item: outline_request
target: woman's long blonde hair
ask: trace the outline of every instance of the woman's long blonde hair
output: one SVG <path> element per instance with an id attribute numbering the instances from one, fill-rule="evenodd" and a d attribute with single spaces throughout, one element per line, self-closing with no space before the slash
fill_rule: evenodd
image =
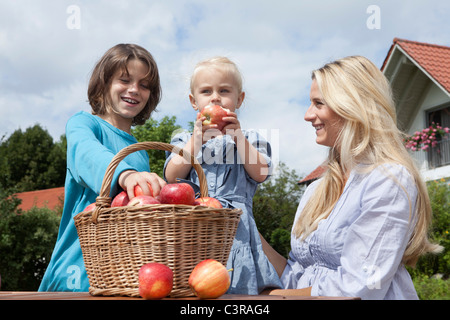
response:
<path id="1" fill-rule="evenodd" d="M 438 252 L 441 247 L 428 241 L 428 231 L 431 221 L 432 214 L 426 186 L 412 160 L 403 144 L 403 134 L 397 129 L 395 108 L 389 83 L 380 70 L 369 60 L 360 56 L 351 56 L 329 63 L 312 73 L 312 79 L 316 81 L 325 103 L 345 121 L 334 147 L 330 148 L 326 165 L 327 169 L 322 179 L 304 208 L 292 231 L 297 238 L 305 239 L 310 233 L 316 229 L 320 221 L 328 217 L 343 191 L 349 172 L 359 164 L 369 165 L 364 167 L 370 170 L 384 163 L 394 163 L 402 165 L 407 169 L 415 181 L 418 191 L 415 213 L 411 213 L 416 223 L 414 230 L 403 257 L 403 263 L 414 267 L 419 256 L 428 252 Z"/>

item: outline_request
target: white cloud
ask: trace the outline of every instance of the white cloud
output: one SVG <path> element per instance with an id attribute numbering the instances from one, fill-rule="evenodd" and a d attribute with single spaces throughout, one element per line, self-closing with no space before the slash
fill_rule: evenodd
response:
<path id="1" fill-rule="evenodd" d="M 160 118 L 165 115 L 175 116 L 184 127 L 195 115 L 188 101 L 188 79 L 196 63 L 201 59 L 216 55 L 225 55 L 237 62 L 244 76 L 244 85 L 247 95 L 245 104 L 240 112 L 243 127 L 272 130 L 279 130 L 279 159 L 299 173 L 307 174 L 324 159 L 326 149 L 315 144 L 315 134 L 310 125 L 302 119 L 309 102 L 310 72 L 329 61 L 347 55 L 362 54 L 381 66 L 394 37 L 450 45 L 448 17 L 450 5 L 446 0 L 422 1 L 418 0 L 376 1 L 381 11 L 381 30 L 370 30 L 366 27 L 367 7 L 375 2 L 371 0 L 347 1 L 318 0 L 314 2 L 293 0 L 269 1 L 254 0 L 217 2 L 202 0 L 189 1 L 185 0 L 147 1 L 28 0 L 14 1 L 0 0 L 2 5 L 0 15 L 0 137 L 19 128 L 25 129 L 38 122 L 57 139 L 64 133 L 65 121 L 78 110 L 88 110 L 86 91 L 89 75 L 96 62 L 107 49 L 120 42 L 137 43 L 150 50 L 158 63 L 163 90 L 163 98 L 155 117 Z M 80 28 L 71 30 L 66 23 L 70 15 L 65 11 L 71 4 L 80 7 Z"/>

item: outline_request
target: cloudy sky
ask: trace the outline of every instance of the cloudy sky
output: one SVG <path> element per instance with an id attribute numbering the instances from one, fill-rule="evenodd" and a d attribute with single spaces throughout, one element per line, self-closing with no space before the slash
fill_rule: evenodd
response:
<path id="1" fill-rule="evenodd" d="M 226 55 L 237 63 L 244 77 L 245 102 L 239 113 L 242 127 L 256 129 L 266 136 L 272 144 L 275 160 L 283 162 L 303 176 L 308 173 L 324 160 L 326 149 L 315 144 L 315 134 L 311 125 L 302 119 L 309 104 L 310 71 L 334 59 L 350 55 L 365 55 L 380 68 L 395 37 L 450 46 L 450 2 L 446 0 L 340 0 L 276 0 L 232 0 L 228 1 L 202 0 L 193 1 L 177 0 L 154 1 L 146 0 L 0 0 L 0 137 L 7 137 L 17 129 L 25 129 L 37 123 L 49 131 L 56 141 L 64 133 L 65 125 L 70 116 L 81 110 L 90 111 L 86 94 L 88 80 L 93 66 L 106 50 L 118 43 L 137 43 L 151 52 L 159 66 L 163 91 L 163 98 L 154 117 L 158 119 L 166 115 L 176 116 L 179 124 L 185 127 L 196 116 L 188 101 L 188 80 L 195 64 L 202 59 L 218 55 Z"/>

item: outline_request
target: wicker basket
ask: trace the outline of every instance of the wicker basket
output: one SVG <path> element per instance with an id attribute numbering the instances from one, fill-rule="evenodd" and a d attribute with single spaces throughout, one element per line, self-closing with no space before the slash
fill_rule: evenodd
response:
<path id="1" fill-rule="evenodd" d="M 171 268 L 174 274 L 173 290 L 169 296 L 180 297 L 193 295 L 188 285 L 188 278 L 195 265 L 205 259 L 215 259 L 226 265 L 229 254 L 242 211 L 238 209 L 216 209 L 198 206 L 157 204 L 137 207 L 129 206 L 111 208 L 110 188 L 113 175 L 118 165 L 128 154 L 142 150 L 153 149 L 174 152 L 189 160 L 198 174 L 200 182 L 201 196 L 208 196 L 208 191 L 204 172 L 195 158 L 173 145 L 156 142 L 144 142 L 131 145 L 123 149 L 113 158 L 106 171 L 99 196 L 94 210 L 77 214 L 74 218 L 90 285 L 89 292 L 93 295 L 104 295 L 139 296 L 138 272 L 141 266 L 150 262 L 156 262 L 164 264 Z"/>

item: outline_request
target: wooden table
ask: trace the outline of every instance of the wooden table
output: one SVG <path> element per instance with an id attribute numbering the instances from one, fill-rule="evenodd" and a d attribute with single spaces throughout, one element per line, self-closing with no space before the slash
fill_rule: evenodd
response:
<path id="1" fill-rule="evenodd" d="M 144 300 L 139 298 L 116 296 L 93 296 L 86 292 L 31 292 L 27 291 L 23 292 L 19 291 L 0 291 L 0 300 Z M 279 290 L 282 294 L 272 295 L 248 295 L 226 294 L 214 300 L 218 301 L 237 300 L 253 300 L 257 301 L 272 300 L 359 300 L 358 298 L 346 297 L 330 297 L 306 296 L 292 295 L 292 293 L 287 290 Z M 169 297 L 161 300 L 170 300 L 205 301 L 194 297 L 172 298 Z"/>
<path id="2" fill-rule="evenodd" d="M 207 300 L 202 300 L 195 297 L 171 298 L 149 301 L 138 298 L 115 296 L 92 296 L 86 292 L 22 292 L 0 291 L 0 307 L 4 314 L 13 314 L 17 317 L 29 317 L 30 312 L 38 312 L 47 318 L 51 316 L 59 319 L 72 313 L 77 316 L 90 318 L 115 319 L 123 315 L 128 318 L 144 316 L 151 319 L 154 314 L 156 318 L 163 316 L 162 319 L 195 319 L 199 318 L 220 319 L 239 319 L 244 318 L 249 320 L 253 318 L 260 319 L 285 319 L 287 314 L 293 314 L 318 307 L 306 304 L 316 304 L 312 301 L 323 300 L 335 300 L 331 303 L 337 303 L 336 300 L 359 300 L 354 298 L 340 297 L 317 297 L 293 295 L 297 292 L 287 291 L 278 292 L 274 295 L 245 295 L 225 294 L 217 299 Z M 337 308 L 319 307 L 322 315 L 330 311 L 330 317 L 335 316 Z M 103 301 L 92 306 L 84 306 L 88 304 L 92 304 L 92 300 Z M 8 313 L 10 308 L 12 313 Z"/>

